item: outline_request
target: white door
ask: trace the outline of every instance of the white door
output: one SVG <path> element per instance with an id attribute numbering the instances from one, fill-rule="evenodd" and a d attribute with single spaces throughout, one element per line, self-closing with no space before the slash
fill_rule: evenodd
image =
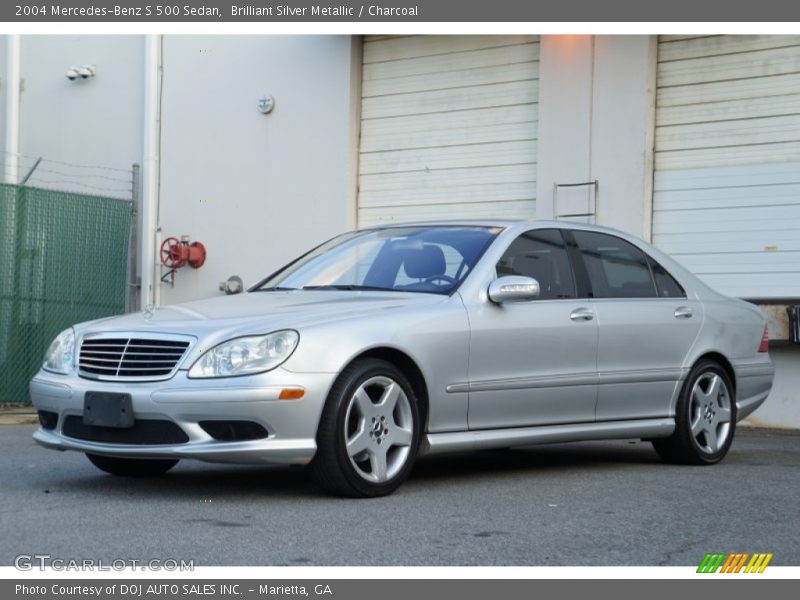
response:
<path id="1" fill-rule="evenodd" d="M 538 36 L 368 36 L 364 39 L 358 209 L 359 227 L 386 222 L 448 218 L 534 218 L 535 210 L 539 47 Z"/>
<path id="2" fill-rule="evenodd" d="M 800 297 L 800 36 L 660 36 L 658 51 L 654 197 L 653 202 L 653 242 L 718 290 L 731 295 L 750 298 Z"/>

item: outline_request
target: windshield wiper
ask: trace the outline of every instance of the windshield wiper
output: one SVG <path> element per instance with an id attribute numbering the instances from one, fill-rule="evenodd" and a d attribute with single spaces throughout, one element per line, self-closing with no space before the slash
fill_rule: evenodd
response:
<path id="1" fill-rule="evenodd" d="M 260 292 L 284 291 L 295 291 L 299 288 L 283 287 L 277 286 L 275 287 L 269 287 L 259 288 L 253 291 Z"/>
<path id="2" fill-rule="evenodd" d="M 300 289 L 305 290 L 322 290 L 365 291 L 398 291 L 393 288 L 359 285 L 315 285 L 313 286 L 305 286 Z"/>

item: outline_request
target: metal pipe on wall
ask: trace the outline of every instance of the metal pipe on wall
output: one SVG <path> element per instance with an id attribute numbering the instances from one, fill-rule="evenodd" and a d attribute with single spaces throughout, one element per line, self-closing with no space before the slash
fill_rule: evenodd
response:
<path id="1" fill-rule="evenodd" d="M 15 184 L 19 182 L 19 122 L 20 100 L 21 68 L 21 37 L 17 35 L 8 35 L 6 53 L 6 76 L 7 82 L 6 86 L 5 135 L 5 182 Z"/>
<path id="2" fill-rule="evenodd" d="M 141 253 L 142 265 L 141 307 L 160 304 L 160 288 L 156 248 L 156 231 L 158 227 L 158 213 L 160 178 L 160 104 L 162 56 L 162 39 L 160 35 L 147 35 L 145 39 L 144 108 L 144 130 L 142 176 L 142 203 L 141 207 L 142 223 Z"/>

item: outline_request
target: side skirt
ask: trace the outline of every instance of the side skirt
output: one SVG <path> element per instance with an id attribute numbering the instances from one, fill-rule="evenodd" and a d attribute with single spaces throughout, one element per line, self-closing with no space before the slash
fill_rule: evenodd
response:
<path id="1" fill-rule="evenodd" d="M 458 432 L 434 433 L 427 434 L 420 455 L 430 455 L 457 451 L 502 448 L 529 445 L 565 442 L 637 438 L 657 438 L 671 435 L 675 427 L 674 418 L 660 418 L 623 421 L 599 422 L 486 430 L 478 430 Z"/>

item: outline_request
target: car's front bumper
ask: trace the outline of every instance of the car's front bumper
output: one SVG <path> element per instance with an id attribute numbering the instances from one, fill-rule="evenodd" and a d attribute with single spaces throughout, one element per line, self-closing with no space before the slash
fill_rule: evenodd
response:
<path id="1" fill-rule="evenodd" d="M 73 450 L 109 456 L 135 458 L 191 458 L 212 462 L 255 464 L 271 463 L 302 464 L 309 462 L 316 452 L 316 430 L 325 399 L 336 375 L 331 373 L 293 373 L 280 368 L 262 375 L 225 379 L 191 380 L 180 370 L 172 379 L 165 381 L 133 383 L 98 381 L 72 376 L 63 376 L 40 371 L 31 382 L 30 391 L 33 404 L 37 409 L 57 414 L 59 419 L 52 430 L 41 427 L 34 433 L 34 440 L 44 447 L 61 450 Z M 185 443 L 113 443 L 93 441 L 65 435 L 64 422 L 70 416 L 83 418 L 84 398 L 86 391 L 101 392 L 122 392 L 130 394 L 135 419 L 170 421 L 183 431 L 188 439 Z M 249 421 L 260 424 L 270 435 L 262 439 L 239 441 L 217 441 L 198 424 L 202 421 L 214 420 Z M 293 400 L 279 400 L 282 389 L 303 389 L 304 397 Z"/>

